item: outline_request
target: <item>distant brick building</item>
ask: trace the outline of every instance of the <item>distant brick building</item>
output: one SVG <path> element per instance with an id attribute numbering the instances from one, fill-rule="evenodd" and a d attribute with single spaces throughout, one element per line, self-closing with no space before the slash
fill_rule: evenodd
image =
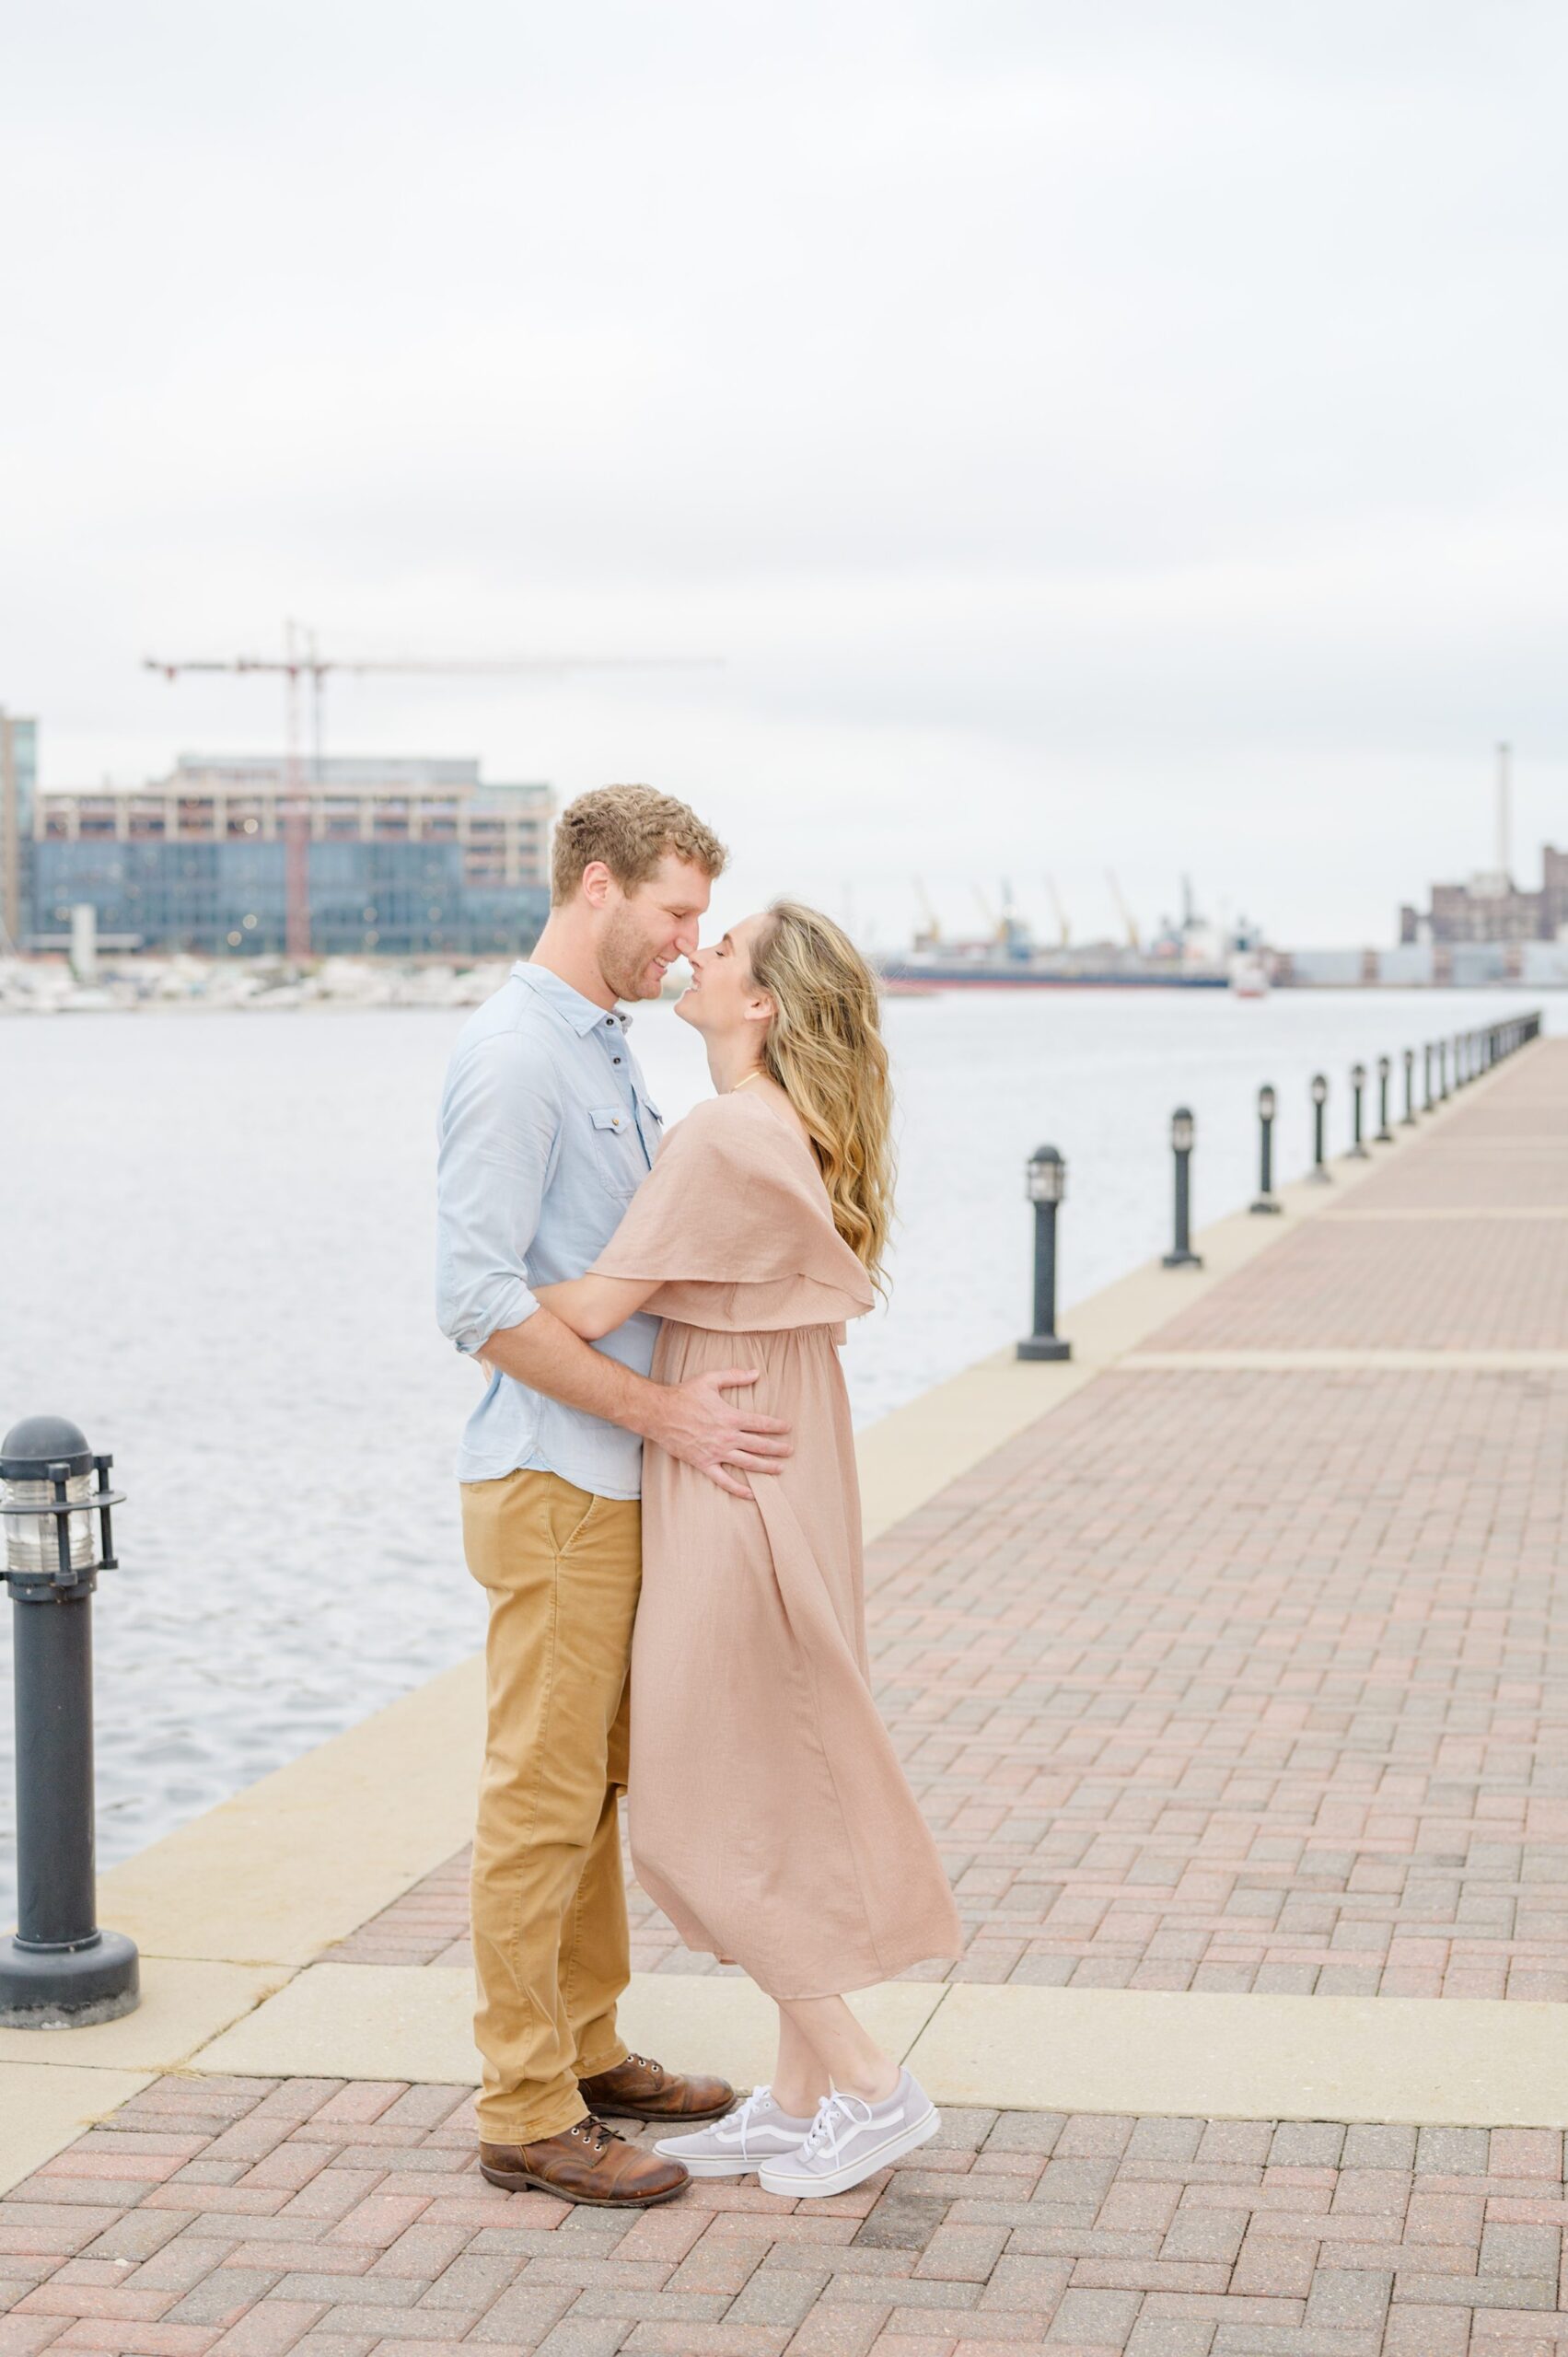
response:
<path id="1" fill-rule="evenodd" d="M 1430 892 L 1430 911 L 1424 918 L 1409 903 L 1400 909 L 1400 943 L 1412 943 L 1424 938 L 1437 946 L 1555 941 L 1568 930 L 1568 854 L 1547 845 L 1542 848 L 1542 885 L 1539 890 L 1520 890 L 1507 875 L 1493 872 L 1475 875 L 1468 884 L 1433 884 Z"/>

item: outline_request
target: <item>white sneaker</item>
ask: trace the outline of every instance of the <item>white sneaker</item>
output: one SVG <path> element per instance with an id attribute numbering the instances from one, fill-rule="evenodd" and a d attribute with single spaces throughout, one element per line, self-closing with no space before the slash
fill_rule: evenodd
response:
<path id="1" fill-rule="evenodd" d="M 940 2113 L 906 2069 L 891 2096 L 877 2105 L 836 2090 L 824 2099 L 804 2142 L 787 2157 L 768 2162 L 760 2170 L 760 2184 L 767 2192 L 796 2200 L 842 2194 L 933 2137 L 940 2125 Z"/>
<path id="2" fill-rule="evenodd" d="M 785 2114 L 776 2104 L 768 2086 L 761 2086 L 724 2118 L 692 2133 L 658 2140 L 654 2148 L 660 2155 L 680 2161 L 693 2177 L 718 2177 L 743 2175 L 759 2168 L 764 2160 L 796 2152 L 811 2131 L 812 2121 Z"/>

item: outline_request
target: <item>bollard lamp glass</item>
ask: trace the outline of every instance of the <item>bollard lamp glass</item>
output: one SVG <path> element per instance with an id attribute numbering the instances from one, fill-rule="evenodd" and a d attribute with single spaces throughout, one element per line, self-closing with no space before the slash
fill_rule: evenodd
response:
<path id="1" fill-rule="evenodd" d="M 1320 1106 L 1325 1103 L 1328 1093 L 1328 1082 L 1323 1074 L 1315 1074 L 1310 1082 L 1310 1097 L 1314 1105 Z"/>
<path id="2" fill-rule="evenodd" d="M 6 1566 L 7 1573 L 48 1578 L 59 1575 L 61 1557 L 56 1513 L 57 1492 L 52 1480 L 9 1479 L 0 1483 L 0 1512 L 4 1517 L 6 1536 Z M 71 1572 L 80 1573 L 99 1569 L 96 1527 L 90 1509 L 96 1492 L 92 1476 L 84 1473 L 70 1475 L 64 1484 L 64 1504 L 84 1509 L 67 1515 L 68 1559 Z"/>
<path id="3" fill-rule="evenodd" d="M 1059 1203 L 1064 1199 L 1066 1166 L 1059 1151 L 1052 1145 L 1041 1145 L 1031 1156 L 1027 1167 L 1027 1199 L 1033 1203 Z"/>
<path id="4" fill-rule="evenodd" d="M 1184 1107 L 1175 1109 L 1171 1123 L 1171 1142 L 1174 1149 L 1179 1154 L 1192 1150 L 1195 1135 L 1195 1120 L 1191 1110 Z"/>
<path id="5" fill-rule="evenodd" d="M 1351 1079 L 1353 1086 L 1359 1090 L 1365 1086 L 1366 1076 L 1365 1066 L 1358 1062 L 1352 1067 Z"/>
<path id="6" fill-rule="evenodd" d="M 1272 1085 L 1263 1085 L 1259 1091 L 1258 1109 L 1260 1119 L 1266 1121 L 1273 1120 L 1276 1111 L 1276 1092 Z"/>

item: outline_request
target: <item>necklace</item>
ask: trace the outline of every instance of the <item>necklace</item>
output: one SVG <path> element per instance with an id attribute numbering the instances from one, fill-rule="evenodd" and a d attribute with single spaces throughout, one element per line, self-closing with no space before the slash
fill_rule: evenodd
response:
<path id="1" fill-rule="evenodd" d="M 760 1067 L 748 1072 L 734 1085 L 731 1093 L 735 1093 L 754 1082 L 766 1076 Z"/>

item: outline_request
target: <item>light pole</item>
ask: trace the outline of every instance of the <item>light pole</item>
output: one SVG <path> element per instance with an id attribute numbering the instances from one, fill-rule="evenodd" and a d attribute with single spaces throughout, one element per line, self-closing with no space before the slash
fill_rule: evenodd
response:
<path id="1" fill-rule="evenodd" d="M 1191 1158 L 1195 1137 L 1195 1120 L 1190 1109 L 1181 1106 L 1172 1116 L 1171 1135 L 1174 1161 L 1174 1248 L 1163 1258 L 1165 1267 L 1202 1267 L 1202 1258 L 1191 1250 L 1190 1230 L 1191 1201 Z"/>
<path id="2" fill-rule="evenodd" d="M 1272 1127 L 1276 1113 L 1276 1093 L 1272 1085 L 1265 1084 L 1259 1089 L 1258 1107 L 1260 1124 L 1260 1192 L 1249 1207 L 1251 1213 L 1257 1214 L 1277 1214 L 1283 1209 L 1272 1190 Z"/>
<path id="3" fill-rule="evenodd" d="M 106 2021 L 134 2009 L 139 1998 L 138 1954 L 131 1939 L 96 1925 L 91 1650 L 91 1600 L 99 1569 L 114 1568 L 110 1510 L 123 1496 L 109 1487 L 110 1456 L 94 1454 L 79 1429 L 64 1418 L 42 1416 L 18 1422 L 0 1444 L 0 1514 L 5 1525 L 5 1578 L 13 1605 L 17 1811 L 17 1931 L 0 1942 L 0 2025 L 46 2029 Z"/>
<path id="4" fill-rule="evenodd" d="M 1375 1136 L 1375 1143 L 1394 1143 L 1393 1134 L 1389 1125 L 1389 1108 L 1388 1103 L 1391 1063 L 1388 1055 L 1379 1055 L 1377 1065 L 1379 1097 L 1379 1125 Z"/>
<path id="5" fill-rule="evenodd" d="M 1313 1075 L 1310 1085 L 1310 1096 L 1313 1108 L 1314 1133 L 1314 1159 L 1309 1177 L 1316 1183 L 1331 1183 L 1331 1176 L 1326 1166 L 1324 1149 L 1326 1103 L 1328 1093 L 1328 1081 L 1322 1074 Z"/>
<path id="6" fill-rule="evenodd" d="M 1366 1078 L 1366 1072 L 1364 1064 L 1358 1062 L 1352 1067 L 1351 1079 L 1353 1100 L 1353 1142 L 1349 1151 L 1350 1158 L 1369 1159 L 1368 1151 L 1363 1140 L 1363 1097 Z"/>
<path id="7" fill-rule="evenodd" d="M 1424 1101 L 1423 1110 L 1429 1115 L 1434 1109 L 1433 1069 L 1434 1050 L 1431 1041 L 1423 1044 Z"/>
<path id="8" fill-rule="evenodd" d="M 1448 1073 L 1448 1043 L 1446 1036 L 1437 1044 L 1439 1084 L 1439 1102 L 1446 1102 L 1450 1095 Z"/>
<path id="9" fill-rule="evenodd" d="M 1404 1110 L 1400 1126 L 1415 1126 L 1417 1120 L 1413 1098 L 1414 1051 L 1408 1047 L 1403 1051 L 1403 1079 Z"/>
<path id="10" fill-rule="evenodd" d="M 1071 1358 L 1071 1343 L 1056 1335 L 1056 1215 L 1065 1192 L 1066 1167 L 1057 1148 L 1048 1144 L 1038 1148 L 1026 1167 L 1026 1193 L 1035 1211 L 1033 1332 L 1016 1345 L 1018 1360 L 1062 1361 Z"/>

